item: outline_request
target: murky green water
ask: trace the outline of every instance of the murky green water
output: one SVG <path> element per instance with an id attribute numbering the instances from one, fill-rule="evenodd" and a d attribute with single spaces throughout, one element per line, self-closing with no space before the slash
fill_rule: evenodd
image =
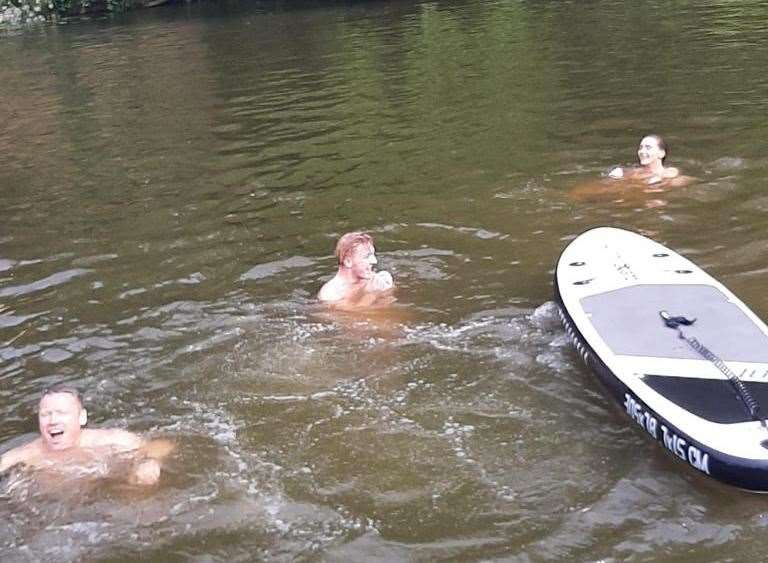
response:
<path id="1" fill-rule="evenodd" d="M 590 226 L 608 224 L 648 233 L 699 262 L 768 319 L 766 174 L 768 11 L 760 2 L 461 2 L 251 3 L 185 6 L 3 34 L 0 40 L 0 413 L 3 450 L 32 437 L 34 404 L 42 387 L 61 378 L 85 387 L 92 421 L 178 440 L 160 489 L 144 496 L 109 484 L 51 497 L 31 491 L 26 501 L 7 494 L 0 501 L 0 546 L 3 560 L 324 561 L 752 560 L 762 558 L 768 515 L 766 500 L 703 479 L 669 457 L 624 419 L 570 349 L 550 303 L 553 266 L 566 241 Z M 332 249 L 338 234 L 355 228 L 373 232 L 382 264 L 400 284 L 398 305 L 389 315 L 329 317 L 312 299 L 334 268 Z M 671 162 L 699 180 L 670 193 L 574 198 L 571 192 L 617 164 L 632 164 L 638 138 L 652 130 L 668 138 Z"/>

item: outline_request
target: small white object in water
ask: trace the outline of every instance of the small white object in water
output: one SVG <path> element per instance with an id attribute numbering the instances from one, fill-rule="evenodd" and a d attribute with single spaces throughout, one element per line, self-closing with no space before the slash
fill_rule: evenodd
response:
<path id="1" fill-rule="evenodd" d="M 381 271 L 376 273 L 373 279 L 373 288 L 377 291 L 383 291 L 389 289 L 393 286 L 393 280 L 392 276 L 389 272 L 385 271 Z"/>

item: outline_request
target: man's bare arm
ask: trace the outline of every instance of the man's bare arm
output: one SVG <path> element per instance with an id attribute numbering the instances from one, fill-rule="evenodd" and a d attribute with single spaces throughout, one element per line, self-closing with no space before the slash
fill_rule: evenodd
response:
<path id="1" fill-rule="evenodd" d="M 11 449 L 0 456 L 0 472 L 6 471 L 6 470 L 19 464 L 28 463 L 35 457 L 35 453 L 37 450 L 37 440 L 24 445 Z"/>
<path id="2" fill-rule="evenodd" d="M 139 450 L 138 462 L 136 464 L 129 479 L 132 484 L 149 486 L 155 484 L 159 481 L 162 465 L 160 460 L 170 454 L 175 448 L 175 444 L 169 440 L 165 439 L 155 439 L 157 440 L 144 441 Z"/>
<path id="3" fill-rule="evenodd" d="M 176 444 L 170 440 L 166 439 L 152 439 L 154 440 L 144 441 L 140 449 L 140 452 L 144 457 L 152 459 L 162 459 L 168 456 L 175 449 Z"/>

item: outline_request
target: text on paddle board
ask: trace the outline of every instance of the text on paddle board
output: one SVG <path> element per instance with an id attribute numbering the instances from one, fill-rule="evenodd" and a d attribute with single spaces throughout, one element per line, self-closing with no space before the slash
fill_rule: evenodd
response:
<path id="1" fill-rule="evenodd" d="M 675 455 L 684 460 L 697 469 L 709 475 L 709 454 L 692 445 L 688 444 L 686 440 L 678 436 L 663 424 L 659 424 L 656 418 L 640 405 L 636 399 L 626 392 L 624 405 L 627 413 L 632 419 L 655 439 L 660 439 L 665 447 Z"/>

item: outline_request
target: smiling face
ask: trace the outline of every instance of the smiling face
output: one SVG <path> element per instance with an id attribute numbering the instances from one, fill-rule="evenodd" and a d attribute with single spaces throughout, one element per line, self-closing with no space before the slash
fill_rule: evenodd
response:
<path id="1" fill-rule="evenodd" d="M 660 146 L 659 139 L 655 136 L 650 135 L 643 138 L 641 141 L 637 152 L 639 161 L 642 166 L 650 166 L 657 162 L 662 163 L 666 155 L 666 151 Z"/>
<path id="2" fill-rule="evenodd" d="M 367 280 L 373 278 L 374 274 L 373 266 L 378 262 L 375 254 L 375 250 L 372 244 L 361 244 L 354 247 L 344 260 L 344 265 L 353 275 L 357 280 Z"/>
<path id="3" fill-rule="evenodd" d="M 45 394 L 40 402 L 38 416 L 39 428 L 43 444 L 49 450 L 64 450 L 78 445 L 83 426 L 86 421 L 86 412 L 76 395 L 64 392 L 55 393 Z"/>

